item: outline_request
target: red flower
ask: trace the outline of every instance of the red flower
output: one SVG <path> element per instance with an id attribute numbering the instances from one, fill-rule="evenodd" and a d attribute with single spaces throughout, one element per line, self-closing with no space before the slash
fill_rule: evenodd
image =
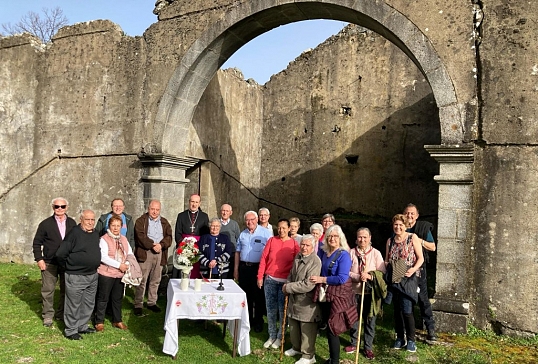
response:
<path id="1" fill-rule="evenodd" d="M 178 248 L 177 250 L 177 254 L 182 254 L 183 250 L 182 248 Z"/>
<path id="2" fill-rule="evenodd" d="M 185 246 L 186 244 L 186 243 L 182 241 L 179 245 L 181 247 Z"/>
<path id="3" fill-rule="evenodd" d="M 195 243 L 194 246 L 195 249 L 199 249 L 198 245 Z"/>

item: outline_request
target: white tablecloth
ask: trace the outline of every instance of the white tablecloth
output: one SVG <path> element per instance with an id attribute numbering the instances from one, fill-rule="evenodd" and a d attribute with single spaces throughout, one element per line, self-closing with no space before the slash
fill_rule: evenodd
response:
<path id="1" fill-rule="evenodd" d="M 234 320 L 239 319 L 239 333 L 237 338 L 238 352 L 241 357 L 250 354 L 250 327 L 246 294 L 232 279 L 223 280 L 225 290 L 221 291 L 216 290 L 219 282 L 203 283 L 201 291 L 194 291 L 194 280 L 190 280 L 189 289 L 185 291 L 180 290 L 181 279 L 171 279 L 168 284 L 167 297 L 167 303 L 164 328 L 166 332 L 163 348 L 164 353 L 174 356 L 178 353 L 178 330 L 177 319 L 196 319 L 229 320 L 228 328 L 233 338 Z"/>

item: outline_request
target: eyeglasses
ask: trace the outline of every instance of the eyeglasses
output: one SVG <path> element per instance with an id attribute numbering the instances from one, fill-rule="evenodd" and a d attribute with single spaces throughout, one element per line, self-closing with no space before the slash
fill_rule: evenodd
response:
<path id="1" fill-rule="evenodd" d="M 339 236 L 337 235 L 328 235 L 328 239 L 334 238 L 333 239 L 339 238 Z"/>
<path id="2" fill-rule="evenodd" d="M 54 210 L 55 209 L 61 209 L 59 208 L 64 209 L 68 206 L 66 205 L 53 205 Z"/>

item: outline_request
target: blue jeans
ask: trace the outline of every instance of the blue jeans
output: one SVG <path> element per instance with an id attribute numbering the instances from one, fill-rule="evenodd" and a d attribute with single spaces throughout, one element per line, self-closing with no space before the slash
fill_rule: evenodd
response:
<path id="1" fill-rule="evenodd" d="M 285 296 L 282 290 L 284 283 L 276 281 L 267 276 L 264 283 L 264 288 L 266 304 L 269 337 L 273 339 L 282 339 L 282 332 L 280 326 L 276 324 L 278 320 L 281 324 L 284 313 L 284 298 Z"/>

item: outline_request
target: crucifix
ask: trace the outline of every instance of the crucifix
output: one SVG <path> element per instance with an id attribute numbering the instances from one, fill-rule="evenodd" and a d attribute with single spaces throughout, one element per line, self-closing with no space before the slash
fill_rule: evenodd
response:
<path id="1" fill-rule="evenodd" d="M 191 225 L 191 229 L 190 227 L 191 231 L 191 233 L 194 233 L 195 227 L 194 225 Z"/>

